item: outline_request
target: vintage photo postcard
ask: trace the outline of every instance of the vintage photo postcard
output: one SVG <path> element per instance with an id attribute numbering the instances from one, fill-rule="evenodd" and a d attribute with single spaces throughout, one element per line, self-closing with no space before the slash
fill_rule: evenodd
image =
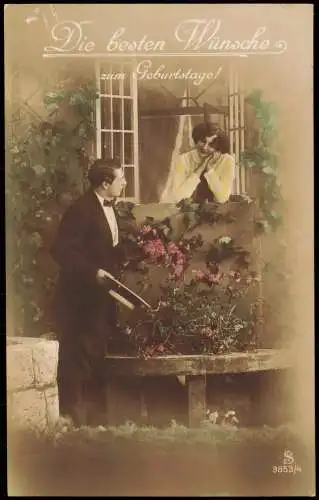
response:
<path id="1" fill-rule="evenodd" d="M 315 496 L 313 178 L 313 4 L 86 4 L 4 4 L 4 27 L 6 248 L 8 495 L 45 496 L 262 496 Z"/>

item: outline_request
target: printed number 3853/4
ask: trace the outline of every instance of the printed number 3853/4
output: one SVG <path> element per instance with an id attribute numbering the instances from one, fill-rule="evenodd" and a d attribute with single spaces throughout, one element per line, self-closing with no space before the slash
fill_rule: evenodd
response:
<path id="1" fill-rule="evenodd" d="M 301 467 L 297 465 L 291 465 L 287 466 L 283 465 L 279 465 L 277 466 L 273 466 L 272 471 L 273 473 L 278 474 L 285 473 L 296 474 L 297 472 L 301 472 Z"/>
<path id="2" fill-rule="evenodd" d="M 294 455 L 292 451 L 288 450 L 284 450 L 282 463 L 278 465 L 274 465 L 271 471 L 275 474 L 283 474 L 281 473 L 296 474 L 297 472 L 301 472 L 301 468 L 295 461 Z"/>

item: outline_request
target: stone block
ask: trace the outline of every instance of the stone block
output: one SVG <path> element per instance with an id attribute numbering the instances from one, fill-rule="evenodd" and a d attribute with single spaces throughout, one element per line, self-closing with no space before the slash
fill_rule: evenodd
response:
<path id="1" fill-rule="evenodd" d="M 37 386 L 51 385 L 55 384 L 57 373 L 58 347 L 58 342 L 54 341 L 43 340 L 39 340 L 37 343 L 33 344 L 32 349 L 33 364 L 34 366 L 35 382 Z"/>
<path id="2" fill-rule="evenodd" d="M 35 386 L 40 387 L 48 385 L 54 385 L 56 381 L 58 353 L 58 342 L 56 341 L 26 337 L 14 337 L 7 339 L 7 388 L 9 391 L 14 390 L 19 390 L 29 388 Z"/>
<path id="3" fill-rule="evenodd" d="M 7 389 L 8 391 L 25 389 L 30 387 L 35 384 L 35 378 L 33 362 L 32 348 L 30 344 L 18 343 L 7 346 L 7 352 L 6 356 L 7 364 Z"/>
<path id="4" fill-rule="evenodd" d="M 59 408 L 58 391 L 57 386 L 51 388 L 47 388 L 44 393 L 46 402 L 47 426 L 52 426 L 56 423 L 59 418 Z"/>
<path id="5" fill-rule="evenodd" d="M 33 389 L 14 393 L 12 393 L 8 399 L 8 411 L 7 415 L 8 421 L 8 427 L 21 428 L 35 428 L 44 429 L 47 425 L 47 412 L 46 401 L 44 391 Z"/>
<path id="6" fill-rule="evenodd" d="M 12 393 L 8 395 L 7 405 L 8 413 L 7 411 L 8 425 L 10 427 L 17 428 L 35 428 L 42 429 L 53 426 L 57 421 L 59 417 L 58 392 L 56 386 L 45 390 L 30 389 L 25 391 Z"/>
<path id="7" fill-rule="evenodd" d="M 15 427 L 31 427 L 43 428 L 51 425 L 55 423 L 59 416 L 58 395 L 56 381 L 58 346 L 58 342 L 34 338 L 12 337 L 14 338 L 7 338 L 7 393 L 8 425 Z"/>

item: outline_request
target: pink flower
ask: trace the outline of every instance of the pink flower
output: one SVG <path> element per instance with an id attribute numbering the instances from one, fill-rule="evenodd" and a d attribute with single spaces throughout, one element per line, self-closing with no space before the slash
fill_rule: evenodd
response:
<path id="1" fill-rule="evenodd" d="M 205 273 L 201 270 L 194 270 L 192 271 L 196 280 L 200 281 L 204 279 L 205 277 Z"/>
<path id="2" fill-rule="evenodd" d="M 166 253 L 165 248 L 163 242 L 159 239 L 155 239 L 157 240 L 151 240 L 145 243 L 144 248 L 145 253 L 147 257 L 151 259 L 152 262 L 156 261 L 160 258 L 164 256 L 165 256 Z"/>
<path id="3" fill-rule="evenodd" d="M 206 271 L 207 272 L 205 272 L 201 270 L 194 270 L 193 272 L 197 281 L 201 281 L 206 283 L 210 285 L 213 284 L 219 284 L 221 279 L 223 275 L 222 273 L 213 274 Z"/>
<path id="4" fill-rule="evenodd" d="M 219 284 L 222 277 L 222 275 L 221 273 L 215 274 L 209 273 L 207 276 L 207 281 L 211 284 Z"/>
<path id="5" fill-rule="evenodd" d="M 180 251 L 179 251 L 175 254 L 176 256 L 176 261 L 179 262 L 185 262 L 186 260 L 186 258 L 184 254 Z"/>
<path id="6" fill-rule="evenodd" d="M 176 264 L 178 266 L 184 267 L 185 265 L 185 260 L 183 259 L 177 259 Z"/>
<path id="7" fill-rule="evenodd" d="M 169 279 L 173 279 L 174 280 L 182 278 L 184 273 L 184 266 L 180 265 L 172 265 L 172 271 L 169 275 Z"/>
<path id="8" fill-rule="evenodd" d="M 168 254 L 171 255 L 173 255 L 179 252 L 179 248 L 178 247 L 175 243 L 171 242 L 167 245 Z"/>

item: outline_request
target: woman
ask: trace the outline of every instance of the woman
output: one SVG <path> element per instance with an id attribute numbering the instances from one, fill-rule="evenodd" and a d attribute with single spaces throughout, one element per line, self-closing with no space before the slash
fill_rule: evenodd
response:
<path id="1" fill-rule="evenodd" d="M 195 126 L 192 132 L 192 137 L 196 147 L 189 152 L 179 156 L 174 167 L 170 173 L 164 190 L 161 197 L 160 202 L 165 203 L 177 203 L 183 199 L 190 198 L 197 202 L 212 201 L 216 201 L 220 203 L 225 203 L 231 195 L 235 173 L 235 160 L 233 156 L 229 154 L 229 142 L 227 136 L 217 127 L 213 123 L 201 123 Z"/>

